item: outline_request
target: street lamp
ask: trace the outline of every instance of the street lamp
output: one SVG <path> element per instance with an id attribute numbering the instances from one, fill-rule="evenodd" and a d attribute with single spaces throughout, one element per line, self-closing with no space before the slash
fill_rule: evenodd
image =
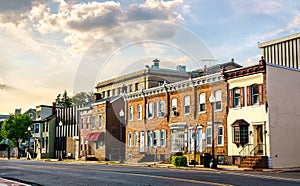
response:
<path id="1" fill-rule="evenodd" d="M 216 169 L 217 167 L 217 165 L 215 161 L 215 155 L 214 140 L 214 123 L 215 125 L 214 120 L 214 108 L 215 98 L 212 94 L 209 98 L 210 104 L 211 102 L 212 114 L 211 120 L 212 126 L 212 162 L 211 167 L 212 169 Z"/>
<path id="2" fill-rule="evenodd" d="M 122 142 L 123 144 L 122 133 L 123 133 L 122 129 L 123 127 L 122 122 L 124 114 L 124 112 L 122 108 L 119 113 L 120 119 L 120 158 L 119 156 L 120 163 L 124 163 L 123 160 L 122 156 L 123 148 L 122 149 L 123 145 Z"/>
<path id="3" fill-rule="evenodd" d="M 59 145 L 58 152 L 58 161 L 62 161 L 62 145 L 61 138 L 62 132 L 61 132 L 63 124 L 61 120 L 59 123 L 59 143 L 58 147 Z"/>
<path id="4" fill-rule="evenodd" d="M 31 128 L 32 127 L 28 126 L 28 147 L 27 152 L 28 150 L 27 155 L 27 159 L 30 159 L 30 134 Z"/>

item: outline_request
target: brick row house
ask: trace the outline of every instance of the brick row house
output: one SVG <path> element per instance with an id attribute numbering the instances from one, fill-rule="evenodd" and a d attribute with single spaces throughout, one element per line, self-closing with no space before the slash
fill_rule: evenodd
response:
<path id="1" fill-rule="evenodd" d="M 215 141 L 216 155 L 221 163 L 227 155 L 227 130 L 226 123 L 227 115 L 226 111 L 227 103 L 226 97 L 227 87 L 220 72 L 218 73 L 201 77 L 164 85 L 132 93 L 126 95 L 128 116 L 128 120 L 126 126 L 126 156 L 128 161 L 136 162 L 145 161 L 162 161 L 169 158 L 176 153 L 182 153 L 187 155 L 189 159 L 193 159 L 194 149 L 198 155 L 196 161 L 200 162 L 199 155 L 205 153 L 211 153 L 212 149 L 211 105 L 208 101 L 211 94 L 215 96 L 214 110 L 215 120 L 221 123 L 215 126 L 217 137 Z"/>

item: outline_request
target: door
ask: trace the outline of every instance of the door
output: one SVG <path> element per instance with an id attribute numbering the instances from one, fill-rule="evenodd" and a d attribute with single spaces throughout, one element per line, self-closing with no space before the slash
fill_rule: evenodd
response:
<path id="1" fill-rule="evenodd" d="M 202 128 L 198 128 L 197 131 L 197 143 L 196 141 L 197 145 L 197 150 L 198 152 L 202 152 Z"/>
<path id="2" fill-rule="evenodd" d="M 255 155 L 263 155 L 263 125 L 258 125 L 256 126 L 255 127 L 256 131 L 255 136 Z"/>
<path id="3" fill-rule="evenodd" d="M 150 150 L 151 142 L 151 134 L 152 136 L 151 131 L 147 131 L 147 152 L 151 151 Z"/>
<path id="4" fill-rule="evenodd" d="M 145 135 L 144 137 L 144 131 L 141 131 L 140 134 L 140 152 L 145 152 L 144 145 L 144 139 Z"/>

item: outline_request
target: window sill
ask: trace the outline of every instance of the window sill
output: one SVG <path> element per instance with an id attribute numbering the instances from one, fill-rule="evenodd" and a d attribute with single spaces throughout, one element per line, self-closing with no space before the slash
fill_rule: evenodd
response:
<path id="1" fill-rule="evenodd" d="M 206 111 L 200 111 L 199 114 L 206 114 Z"/>
<path id="2" fill-rule="evenodd" d="M 190 115 L 190 113 L 184 113 L 185 117 L 186 116 Z"/>
<path id="3" fill-rule="evenodd" d="M 214 112 L 221 112 L 223 110 L 221 109 L 217 109 L 219 110 L 214 110 Z"/>

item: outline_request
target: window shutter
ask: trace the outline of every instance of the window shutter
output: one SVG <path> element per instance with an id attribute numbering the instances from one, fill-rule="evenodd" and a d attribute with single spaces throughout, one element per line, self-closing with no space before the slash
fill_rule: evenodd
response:
<path id="1" fill-rule="evenodd" d="M 252 98 L 251 90 L 251 86 L 247 86 L 247 106 L 250 106 L 251 104 L 251 96 Z"/>
<path id="2" fill-rule="evenodd" d="M 244 107 L 245 106 L 244 101 L 245 103 L 244 99 L 245 101 L 244 96 L 244 87 L 241 87 L 240 90 L 240 95 L 241 107 Z"/>
<path id="3" fill-rule="evenodd" d="M 229 107 L 232 108 L 233 108 L 233 89 L 230 89 L 229 92 Z"/>
<path id="4" fill-rule="evenodd" d="M 260 84 L 259 87 L 259 104 L 262 105 L 263 103 L 263 95 L 264 97 L 263 90 L 263 84 Z"/>

